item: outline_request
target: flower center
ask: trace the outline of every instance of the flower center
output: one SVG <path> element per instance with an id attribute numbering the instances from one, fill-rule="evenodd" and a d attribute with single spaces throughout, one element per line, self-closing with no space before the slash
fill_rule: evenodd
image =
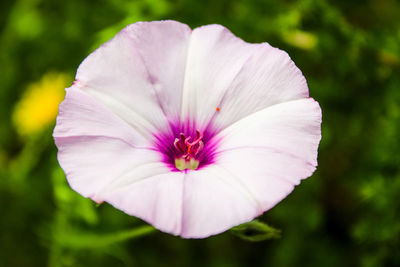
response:
<path id="1" fill-rule="evenodd" d="M 181 170 L 190 169 L 194 170 L 198 168 L 199 164 L 199 160 L 197 158 L 198 153 L 202 151 L 204 147 L 204 144 L 202 140 L 203 136 L 197 129 L 196 132 L 196 138 L 191 142 L 189 141 L 193 138 L 190 136 L 186 137 L 183 133 L 180 133 L 180 138 L 175 138 L 174 145 L 177 152 L 178 157 L 175 158 L 175 165 L 177 169 Z"/>

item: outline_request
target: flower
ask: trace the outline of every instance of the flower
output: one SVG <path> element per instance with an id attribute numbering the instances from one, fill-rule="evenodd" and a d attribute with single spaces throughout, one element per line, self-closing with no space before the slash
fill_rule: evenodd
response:
<path id="1" fill-rule="evenodd" d="M 37 133 L 54 121 L 57 115 L 57 109 L 64 96 L 64 89 L 68 84 L 69 79 L 68 75 L 61 73 L 48 73 L 38 82 L 30 84 L 21 99 L 16 105 L 12 116 L 14 124 L 18 133 L 22 136 L 26 136 Z"/>
<path id="2" fill-rule="evenodd" d="M 249 44 L 236 37 L 221 25 L 208 25 L 191 30 L 187 25 L 173 21 L 137 22 L 128 26 L 86 58 L 79 67 L 74 84 L 67 89 L 66 98 L 60 106 L 54 136 L 58 150 L 58 159 L 72 188 L 84 196 L 99 202 L 105 201 L 129 214 L 143 219 L 162 231 L 188 238 L 201 238 L 220 233 L 236 225 L 252 220 L 284 199 L 301 180 L 310 176 L 317 166 L 317 150 L 320 139 L 321 110 L 317 102 L 309 97 L 306 80 L 286 53 L 267 44 Z"/>

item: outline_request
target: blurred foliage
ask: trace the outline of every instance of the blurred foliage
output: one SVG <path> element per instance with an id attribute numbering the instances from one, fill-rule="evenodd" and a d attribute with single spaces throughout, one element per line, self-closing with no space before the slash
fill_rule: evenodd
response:
<path id="1" fill-rule="evenodd" d="M 92 1 L 2 0 L 0 4 L 0 200 L 0 266 L 306 266 L 400 266 L 400 260 L 400 70 L 400 3 L 395 0 L 358 0 L 354 1 L 298 0 L 237 0 L 145 0 L 141 1 L 107 0 Z M 59 87 L 69 86 L 80 62 L 97 46 L 110 38 L 126 25 L 138 20 L 176 19 L 193 27 L 213 23 L 223 24 L 240 37 L 250 42 L 267 42 L 288 52 L 307 78 L 311 96 L 318 100 L 323 110 L 322 141 L 320 146 L 318 170 L 287 198 L 259 219 L 282 229 L 281 238 L 254 243 L 241 240 L 229 232 L 203 240 L 185 240 L 155 231 L 152 227 L 105 204 L 98 206 L 70 189 L 56 159 L 56 150 L 51 135 L 55 117 L 54 108 L 59 103 Z"/>

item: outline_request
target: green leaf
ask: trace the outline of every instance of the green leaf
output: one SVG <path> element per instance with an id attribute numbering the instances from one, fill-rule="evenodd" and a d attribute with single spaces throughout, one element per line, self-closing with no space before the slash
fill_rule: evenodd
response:
<path id="1" fill-rule="evenodd" d="M 275 239 L 280 238 L 281 230 L 277 229 L 274 228 L 258 220 L 253 220 L 253 221 L 236 226 L 231 229 L 231 233 L 240 238 L 244 240 L 249 241 L 255 242 L 262 241 L 270 239 Z"/>

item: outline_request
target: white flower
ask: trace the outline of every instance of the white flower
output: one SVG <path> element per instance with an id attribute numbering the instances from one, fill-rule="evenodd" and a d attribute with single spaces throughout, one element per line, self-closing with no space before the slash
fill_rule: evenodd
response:
<path id="1" fill-rule="evenodd" d="M 249 44 L 236 37 L 221 25 L 208 25 L 192 30 L 186 25 L 173 21 L 135 23 L 127 27 L 85 59 L 78 69 L 75 82 L 67 91 L 66 98 L 61 105 L 54 136 L 59 151 L 58 158 L 72 188 L 84 196 L 99 202 L 105 201 L 131 215 L 137 216 L 163 231 L 187 238 L 201 238 L 222 232 L 234 226 L 251 220 L 271 208 L 288 195 L 299 182 L 313 173 L 317 164 L 317 150 L 320 139 L 321 110 L 317 102 L 309 97 L 306 80 L 286 53 L 267 44 Z"/>

